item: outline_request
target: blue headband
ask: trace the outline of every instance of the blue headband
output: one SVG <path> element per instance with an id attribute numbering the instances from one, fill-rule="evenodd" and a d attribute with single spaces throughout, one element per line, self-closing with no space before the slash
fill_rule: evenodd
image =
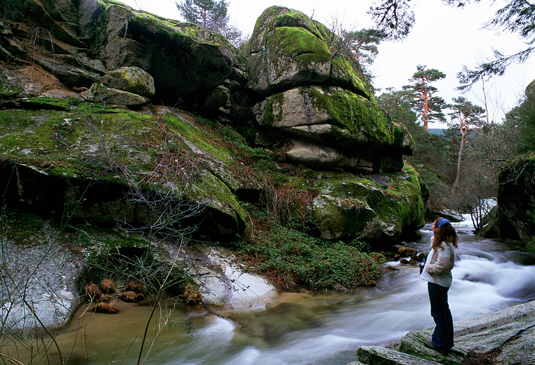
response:
<path id="1" fill-rule="evenodd" d="M 437 228 L 439 228 L 445 224 L 451 224 L 450 221 L 449 221 L 446 219 L 440 219 L 442 220 L 438 221 L 437 226 L 436 224 Z"/>

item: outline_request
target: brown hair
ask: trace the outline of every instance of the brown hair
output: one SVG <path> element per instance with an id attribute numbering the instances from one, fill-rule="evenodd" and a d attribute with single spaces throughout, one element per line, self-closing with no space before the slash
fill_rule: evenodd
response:
<path id="1" fill-rule="evenodd" d="M 455 248 L 458 248 L 457 244 L 459 240 L 455 230 L 453 226 L 448 223 L 444 224 L 440 227 L 437 227 L 437 223 L 444 218 L 437 218 L 433 224 L 433 226 L 435 229 L 431 247 L 436 251 L 439 249 L 443 250 L 445 249 L 441 246 L 441 242 L 452 243 Z"/>

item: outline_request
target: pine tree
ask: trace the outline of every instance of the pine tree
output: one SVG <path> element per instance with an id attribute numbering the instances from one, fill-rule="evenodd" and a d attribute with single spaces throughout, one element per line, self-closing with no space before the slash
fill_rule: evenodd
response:
<path id="1" fill-rule="evenodd" d="M 530 58 L 535 51 L 535 2 L 526 0 L 507 0 L 502 8 L 498 10 L 493 18 L 484 25 L 486 29 L 501 29 L 517 35 L 526 42 L 527 47 L 508 56 L 495 49 L 494 59 L 480 64 L 473 70 L 465 67 L 459 75 L 462 84 L 459 88 L 463 90 L 468 89 L 480 80 L 496 75 L 503 75 L 509 66 L 514 63 L 523 63 Z M 415 21 L 414 7 L 417 2 L 409 0 L 375 0 L 368 12 L 376 24 L 376 28 L 385 32 L 390 39 L 401 40 L 408 35 Z M 461 8 L 470 3 L 477 3 L 484 2 L 493 3 L 495 0 L 441 0 L 445 4 Z"/>
<path id="2" fill-rule="evenodd" d="M 229 19 L 227 14 L 229 3 L 222 0 L 218 1 L 212 0 L 185 0 L 181 3 L 176 2 L 176 6 L 183 18 L 187 21 L 201 26 L 205 30 L 209 30 L 217 32 L 221 32 L 227 28 Z"/>
<path id="3" fill-rule="evenodd" d="M 445 101 L 441 98 L 434 95 L 439 91 L 430 84 L 446 77 L 445 74 L 435 69 L 427 69 L 426 66 L 418 65 L 417 70 L 409 80 L 414 83 L 402 87 L 406 96 L 413 106 L 413 108 L 421 117 L 426 133 L 428 130 L 428 123 L 433 120 L 444 121 L 444 115 L 442 111 L 446 106 Z"/>
<path id="4" fill-rule="evenodd" d="M 450 127 L 457 129 L 461 134 L 461 139 L 458 156 L 457 171 L 456 178 L 453 187 L 454 193 L 459 183 L 463 153 L 467 135 L 469 131 L 483 126 L 484 121 L 483 119 L 485 110 L 479 106 L 473 104 L 464 97 L 453 98 L 454 104 L 449 107 L 454 110 L 451 116 L 452 123 L 451 121 Z"/>

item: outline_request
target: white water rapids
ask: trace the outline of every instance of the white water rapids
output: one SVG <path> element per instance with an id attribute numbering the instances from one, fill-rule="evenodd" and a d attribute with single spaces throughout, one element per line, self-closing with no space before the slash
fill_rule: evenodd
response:
<path id="1" fill-rule="evenodd" d="M 349 293 L 312 293 L 290 294 L 266 311 L 250 311 L 229 315 L 227 319 L 211 314 L 197 314 L 175 309 L 172 320 L 176 325 L 162 331 L 146 364 L 187 365 L 243 365 L 324 364 L 345 365 L 356 360 L 355 354 L 358 347 L 364 345 L 387 345 L 397 341 L 409 331 L 433 326 L 428 299 L 426 282 L 420 279 L 418 267 L 402 266 L 400 270 L 385 274 L 377 288 L 361 288 Z M 469 219 L 455 225 L 461 241 L 457 250 L 453 284 L 449 292 L 449 303 L 455 321 L 491 312 L 535 298 L 535 255 L 519 252 L 490 240 L 478 238 L 471 233 L 472 227 Z M 98 323 L 96 315 L 86 326 L 86 339 L 90 364 L 121 364 L 125 352 L 132 346 L 124 360 L 124 364 L 136 364 L 140 336 L 133 340 L 135 335 L 143 332 L 149 307 L 141 307 L 120 317 L 102 315 L 103 321 Z M 425 252 L 429 250 L 431 231 L 427 224 L 422 230 L 423 240 L 407 244 Z M 81 349 L 74 352 L 81 364 L 87 362 Z M 74 328 L 59 337 L 73 338 Z M 188 328 L 183 328 L 186 320 L 190 323 Z"/>

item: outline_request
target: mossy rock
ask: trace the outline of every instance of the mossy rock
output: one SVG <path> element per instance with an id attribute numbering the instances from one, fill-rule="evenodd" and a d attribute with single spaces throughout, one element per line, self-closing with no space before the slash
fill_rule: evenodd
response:
<path id="1" fill-rule="evenodd" d="M 415 170 L 406 166 L 401 172 L 361 177 L 346 173 L 327 172 L 316 184 L 320 192 L 314 203 L 314 216 L 322 238 L 332 240 L 342 239 L 346 240 L 357 239 L 373 241 L 385 240 L 390 241 L 397 241 L 405 235 L 410 235 L 425 224 L 424 215 L 424 202 L 422 198 L 420 181 Z"/>
<path id="2" fill-rule="evenodd" d="M 108 73 L 99 79 L 100 82 L 109 87 L 148 97 L 154 96 L 155 92 L 154 80 L 150 74 L 138 67 L 123 67 Z"/>
<path id="3" fill-rule="evenodd" d="M 241 51 L 246 55 L 250 79 L 248 85 L 253 90 L 263 95 L 269 95 L 282 90 L 286 90 L 300 85 L 325 84 L 344 87 L 369 99 L 373 99 L 373 94 L 362 81 L 354 68 L 346 61 L 332 54 L 331 49 L 338 37 L 325 26 L 317 21 L 311 19 L 300 11 L 278 6 L 272 6 L 264 11 L 257 21 L 253 34 L 248 42 L 243 46 Z"/>
<path id="4" fill-rule="evenodd" d="M 214 32 L 204 30 L 197 25 L 164 18 L 145 12 L 118 5 L 112 2 L 107 2 L 107 7 L 98 26 L 99 32 L 93 37 L 97 40 L 99 53 L 109 70 L 122 66 L 134 66 L 139 67 L 150 73 L 159 89 L 164 93 L 173 93 L 173 95 L 160 95 L 165 100 L 175 98 L 188 94 L 212 88 L 220 84 L 231 75 L 236 57 L 234 47 L 222 36 Z"/>
<path id="5" fill-rule="evenodd" d="M 193 117 L 179 113 L 156 116 L 82 103 L 73 106 L 68 110 L 13 110 L 0 112 L 0 162 L 2 191 L 8 191 L 7 198 L 10 204 L 49 215 L 53 211 L 60 215 L 66 206 L 74 206 L 79 199 L 83 199 L 74 217 L 106 224 L 114 224 L 118 219 L 134 225 L 143 223 L 147 215 L 146 209 L 130 201 L 129 188 L 135 182 L 148 191 L 161 191 L 175 199 L 185 198 L 204 206 L 209 217 L 200 228 L 215 234 L 232 234 L 241 232 L 245 225 L 245 213 L 238 203 L 235 192 L 245 187 L 235 175 L 240 172 L 228 167 L 234 164 L 233 152 L 216 136 L 211 134 Z"/>
<path id="6" fill-rule="evenodd" d="M 358 157 L 372 161 L 377 165 L 377 171 L 397 171 L 402 167 L 401 154 L 412 154 L 414 147 L 414 141 L 404 126 L 393 122 L 378 105 L 362 96 L 338 87 L 304 86 L 273 95 L 255 106 L 256 120 L 260 125 L 278 130 L 282 133 L 315 141 L 320 141 L 323 146 L 331 147 L 348 157 Z"/>

